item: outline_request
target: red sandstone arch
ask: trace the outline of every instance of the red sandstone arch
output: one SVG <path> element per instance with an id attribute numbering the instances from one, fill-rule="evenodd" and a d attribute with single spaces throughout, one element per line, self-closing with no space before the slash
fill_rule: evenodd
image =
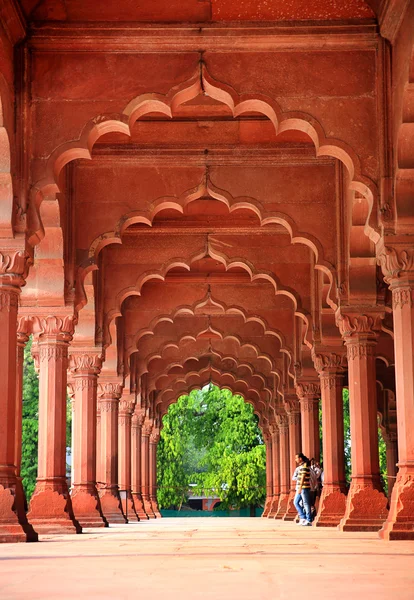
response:
<path id="1" fill-rule="evenodd" d="M 338 140 L 326 138 L 321 124 L 308 114 L 302 113 L 283 113 L 278 105 L 271 99 L 264 96 L 239 95 L 230 87 L 213 79 L 202 62 L 199 70 L 191 79 L 171 89 L 166 95 L 156 94 L 144 94 L 131 101 L 121 114 L 97 116 L 86 124 L 78 140 L 68 142 L 58 147 L 49 157 L 45 177 L 33 186 L 31 196 L 29 227 L 29 242 L 33 245 L 37 244 L 44 235 L 42 220 L 39 214 L 39 207 L 44 199 L 48 198 L 56 202 L 56 194 L 59 190 L 59 176 L 65 165 L 74 160 L 81 158 L 91 159 L 93 145 L 101 136 L 111 132 L 130 134 L 132 124 L 141 117 L 156 112 L 172 118 L 178 106 L 205 93 L 228 107 L 235 118 L 246 113 L 255 112 L 266 116 L 274 126 L 275 135 L 288 130 L 301 131 L 310 137 L 314 144 L 317 156 L 329 156 L 340 160 L 346 167 L 350 180 L 349 189 L 359 193 L 368 201 L 369 213 L 365 228 L 366 232 L 374 241 L 378 241 L 379 235 L 375 227 L 375 204 L 376 192 L 374 183 L 362 175 L 358 156 L 348 145 Z M 327 269 L 322 264 L 318 268 Z M 328 269 L 327 274 L 333 281 Z M 300 240 L 305 243 L 306 238 Z"/>

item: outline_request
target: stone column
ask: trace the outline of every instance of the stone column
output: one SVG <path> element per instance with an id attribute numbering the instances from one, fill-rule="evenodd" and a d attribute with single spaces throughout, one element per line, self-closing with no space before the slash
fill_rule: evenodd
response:
<path id="1" fill-rule="evenodd" d="M 392 246 L 386 246 L 378 253 L 385 279 L 392 291 L 393 307 L 394 339 L 396 386 L 398 450 L 398 472 L 391 499 L 389 515 L 379 535 L 385 539 L 414 539 L 414 247 L 408 243 L 411 238 L 395 240 Z"/>
<path id="2" fill-rule="evenodd" d="M 337 313 L 337 321 L 347 349 L 350 408 L 351 432 L 352 479 L 348 494 L 345 514 L 340 524 L 340 529 L 346 531 L 378 531 L 387 517 L 387 499 L 383 492 L 380 478 L 379 461 L 375 358 L 375 348 L 383 314 L 374 309 L 370 310 Z"/>
<path id="3" fill-rule="evenodd" d="M 280 475 L 280 495 L 278 509 L 275 518 L 278 519 L 282 519 L 286 512 L 289 498 L 290 484 L 289 441 L 289 428 L 287 415 L 278 415 L 277 422 L 279 431 L 280 449 L 279 459 Z"/>
<path id="4" fill-rule="evenodd" d="M 297 396 L 285 396 L 285 408 L 288 416 L 289 430 L 289 461 L 290 469 L 289 473 L 290 481 L 290 489 L 288 503 L 286 512 L 283 518 L 288 521 L 292 521 L 296 519 L 297 515 L 297 511 L 294 505 L 294 499 L 296 492 L 296 482 L 292 481 L 292 477 L 296 467 L 295 457 L 301 450 L 302 445 L 301 438 L 301 418 L 299 400 L 298 402 Z"/>
<path id="5" fill-rule="evenodd" d="M 141 466 L 142 426 L 145 419 L 145 410 L 136 407 L 132 416 L 131 461 L 131 479 L 132 495 L 136 512 L 140 520 L 147 520 L 149 516 L 145 513 L 142 497 Z"/>
<path id="6" fill-rule="evenodd" d="M 66 479 L 66 427 L 68 348 L 73 334 L 73 316 L 48 316 L 44 318 L 36 317 L 39 360 L 39 434 L 38 457 L 38 475 L 35 490 L 30 502 L 28 517 L 39 533 L 80 533 L 82 528 L 74 516 Z"/>
<path id="7" fill-rule="evenodd" d="M 134 403 L 132 395 L 128 394 L 121 398 L 119 406 L 118 423 L 118 475 L 119 489 L 127 498 L 121 500 L 123 511 L 126 515 L 129 522 L 135 522 L 140 520 L 136 514 L 131 489 L 131 425 L 132 415 L 134 408 Z"/>
<path id="8" fill-rule="evenodd" d="M 272 439 L 272 456 L 273 478 L 273 491 L 272 504 L 269 513 L 268 518 L 275 518 L 278 510 L 278 506 L 280 497 L 280 469 L 279 458 L 280 450 L 279 431 L 277 425 L 272 423 L 269 428 Z"/>
<path id="9" fill-rule="evenodd" d="M 262 517 L 268 517 L 272 505 L 273 497 L 273 464 L 272 460 L 273 456 L 272 451 L 272 439 L 269 431 L 264 431 L 263 436 L 266 448 L 266 498 L 264 510 Z"/>
<path id="10" fill-rule="evenodd" d="M 124 524 L 127 522 L 122 510 L 118 485 L 118 408 L 119 402 L 122 392 L 122 385 L 118 383 L 100 379 L 98 386 L 99 405 L 100 413 L 100 455 L 98 458 L 100 483 L 98 487 L 102 511 L 106 519 L 110 524 L 114 523 Z"/>
<path id="11" fill-rule="evenodd" d="M 23 381 L 24 359 L 24 350 L 29 338 L 29 328 L 30 324 L 29 319 L 23 317 L 18 319 L 17 340 L 16 382 L 16 402 L 15 435 L 15 459 L 17 482 L 19 489 L 19 495 L 24 498 L 24 492 L 22 484 L 21 473 L 22 447 L 22 419 L 23 397 Z"/>
<path id="12" fill-rule="evenodd" d="M 398 451 L 397 432 L 388 432 L 383 434 L 383 436 L 386 446 L 387 478 L 388 482 L 388 499 L 391 500 L 392 496 L 392 491 L 395 484 L 398 470 L 397 463 L 398 465 Z"/>
<path id="13" fill-rule="evenodd" d="M 318 463 L 320 460 L 320 448 L 319 425 L 319 410 L 320 388 L 319 382 L 299 382 L 296 387 L 297 395 L 300 402 L 301 420 L 302 452 L 310 459 L 314 458 Z"/>
<path id="14" fill-rule="evenodd" d="M 98 401 L 98 393 L 97 398 L 96 423 L 96 472 L 97 490 L 99 490 L 103 482 L 103 479 L 101 469 L 101 422 L 100 401 Z"/>
<path id="15" fill-rule="evenodd" d="M 19 483 L 16 471 L 16 451 L 18 444 L 16 437 L 20 427 L 16 422 L 16 390 L 17 320 L 18 300 L 21 288 L 24 284 L 24 276 L 27 266 L 27 259 L 24 252 L 16 251 L 6 251 L 2 249 L 0 253 L 0 345 L 1 349 L 0 372 L 1 389 L 0 402 L 0 542 L 37 541 L 37 535 L 27 520 L 25 509 L 25 500 L 22 487 Z"/>
<path id="16" fill-rule="evenodd" d="M 149 456 L 150 452 L 149 445 L 150 445 L 149 438 L 152 428 L 152 423 L 149 419 L 145 419 L 142 429 L 142 440 L 141 463 L 142 492 L 142 496 L 144 505 L 144 509 L 149 518 L 155 518 L 155 514 L 153 512 L 150 497 L 150 485 Z"/>
<path id="17" fill-rule="evenodd" d="M 347 488 L 345 474 L 344 433 L 343 395 L 344 367 L 345 356 L 340 352 L 319 352 L 313 352 L 314 365 L 320 377 L 322 410 L 323 446 L 323 458 L 324 482 L 317 516 L 315 520 L 315 526 L 333 527 L 339 524 L 345 513 Z"/>
<path id="18" fill-rule="evenodd" d="M 93 351 L 79 350 L 70 352 L 70 365 L 75 392 L 73 408 L 76 415 L 74 423 L 73 438 L 73 454 L 72 458 L 74 469 L 74 476 L 72 480 L 72 505 L 75 516 L 82 527 L 103 527 L 109 525 L 102 513 L 100 501 L 96 486 L 96 423 L 97 401 L 97 382 L 102 363 L 101 354 Z"/>
<path id="19" fill-rule="evenodd" d="M 160 437 L 159 429 L 153 427 L 149 440 L 150 460 L 150 499 L 153 512 L 156 518 L 161 518 L 161 513 L 160 515 L 157 499 L 157 448 Z"/>

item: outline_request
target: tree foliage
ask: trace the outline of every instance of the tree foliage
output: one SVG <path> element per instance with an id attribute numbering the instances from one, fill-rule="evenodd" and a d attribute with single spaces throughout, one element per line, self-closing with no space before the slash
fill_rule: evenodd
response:
<path id="1" fill-rule="evenodd" d="M 258 424 L 258 420 L 251 405 L 245 403 L 241 396 L 234 396 L 227 390 L 220 390 L 211 384 L 207 389 L 192 392 L 187 396 L 182 396 L 175 405 L 171 406 L 163 421 L 158 456 L 158 500 L 161 507 L 181 506 L 187 492 L 190 483 L 196 483 L 198 492 L 210 496 L 218 496 L 221 501 L 220 509 L 239 508 L 262 503 L 265 498 L 266 475 L 265 468 L 265 448 Z"/>

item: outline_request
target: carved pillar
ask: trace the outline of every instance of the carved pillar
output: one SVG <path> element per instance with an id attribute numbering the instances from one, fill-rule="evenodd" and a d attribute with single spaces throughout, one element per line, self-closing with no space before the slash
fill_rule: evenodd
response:
<path id="1" fill-rule="evenodd" d="M 280 449 L 279 432 L 278 428 L 276 424 L 271 424 L 269 428 L 271 436 L 272 442 L 272 456 L 273 478 L 273 485 L 272 504 L 269 511 L 268 518 L 275 518 L 276 513 L 277 513 L 280 495 L 280 472 L 279 457 Z"/>
<path id="2" fill-rule="evenodd" d="M 268 517 L 271 508 L 273 497 L 273 475 L 272 452 L 272 440 L 269 431 L 264 431 L 263 434 L 266 450 L 266 498 L 264 510 L 262 517 Z"/>
<path id="3" fill-rule="evenodd" d="M 136 407 L 132 416 L 131 461 L 131 481 L 132 493 L 135 509 L 136 512 L 140 520 L 147 520 L 149 516 L 145 513 L 142 497 L 141 466 L 142 427 L 145 417 L 145 410 Z"/>
<path id="4" fill-rule="evenodd" d="M 278 519 L 282 519 L 286 512 L 289 497 L 290 485 L 289 452 L 289 430 L 288 419 L 286 415 L 278 415 L 277 422 L 279 431 L 280 449 L 279 461 L 280 473 L 280 495 L 278 509 L 275 518 Z"/>
<path id="5" fill-rule="evenodd" d="M 152 423 L 149 419 L 145 419 L 142 429 L 142 440 L 141 463 L 142 492 L 142 496 L 144 505 L 144 509 L 149 518 L 155 518 L 155 514 L 153 512 L 150 497 L 150 481 L 149 462 L 150 458 L 149 456 L 150 452 L 149 445 L 150 445 L 149 438 L 152 428 Z"/>
<path id="6" fill-rule="evenodd" d="M 131 395 L 127 393 L 121 400 L 119 405 L 118 424 L 118 447 L 119 451 L 118 458 L 118 477 L 119 487 L 121 494 L 121 502 L 124 514 L 126 514 L 129 522 L 135 522 L 140 520 L 135 511 L 134 503 L 131 491 L 131 421 L 134 408 L 134 402 Z"/>
<path id="7" fill-rule="evenodd" d="M 29 338 L 29 319 L 24 317 L 18 319 L 17 340 L 16 384 L 16 400 L 15 439 L 15 459 L 17 482 L 19 488 L 19 494 L 24 498 L 24 492 L 22 484 L 21 473 L 22 447 L 22 419 L 23 397 L 23 381 L 24 359 L 24 350 Z"/>
<path id="8" fill-rule="evenodd" d="M 161 513 L 160 515 L 157 499 L 157 446 L 160 438 L 159 429 L 153 428 L 149 438 L 150 442 L 149 446 L 150 454 L 150 499 L 153 512 L 156 518 L 161 518 Z"/>
<path id="9" fill-rule="evenodd" d="M 66 479 L 66 429 L 68 348 L 73 332 L 73 317 L 69 316 L 58 317 L 49 316 L 44 318 L 36 318 L 37 339 L 39 356 L 39 435 L 38 458 L 38 475 L 35 490 L 31 499 L 28 517 L 39 533 L 80 533 L 82 528 L 74 516 Z"/>
<path id="10" fill-rule="evenodd" d="M 22 487 L 19 483 L 16 473 L 16 451 L 18 443 L 16 439 L 16 393 L 17 315 L 19 294 L 24 283 L 24 276 L 27 265 L 25 253 L 16 251 L 6 252 L 2 250 L 0 254 L 0 345 L 1 349 L 0 372 L 1 389 L 0 400 L 0 542 L 37 541 L 37 535 L 27 520 L 25 510 L 25 500 Z"/>
<path id="11" fill-rule="evenodd" d="M 324 483 L 320 500 L 318 513 L 314 523 L 317 526 L 333 527 L 338 525 L 345 514 L 347 489 L 345 475 L 344 433 L 343 395 L 344 365 L 345 357 L 341 352 L 313 352 L 314 365 L 320 377 L 321 391 L 322 411 Z"/>
<path id="12" fill-rule="evenodd" d="M 75 386 L 71 376 L 70 370 L 68 374 L 67 387 L 67 394 L 69 398 L 71 407 L 71 415 L 72 419 L 71 426 L 71 479 L 70 483 L 71 487 L 75 478 L 75 471 L 73 459 L 74 449 L 74 440 L 75 420 L 76 416 L 75 411 Z M 33 353 L 33 345 L 32 347 L 32 355 Z"/>
<path id="13" fill-rule="evenodd" d="M 387 478 L 388 482 L 388 499 L 391 500 L 392 496 L 392 491 L 395 484 L 398 470 L 397 463 L 398 465 L 398 449 L 397 434 L 394 432 L 383 433 L 383 436 L 386 446 Z"/>
<path id="14" fill-rule="evenodd" d="M 379 462 L 376 386 L 375 353 L 377 334 L 381 327 L 382 314 L 375 310 L 364 312 L 350 312 L 338 314 L 337 321 L 347 349 L 351 431 L 352 480 L 347 499 L 345 515 L 340 524 L 340 529 L 346 531 L 378 531 L 387 515 L 387 499 L 383 493 L 380 477 Z"/>
<path id="15" fill-rule="evenodd" d="M 72 505 L 75 516 L 82 527 L 103 527 L 109 525 L 102 513 L 100 501 L 96 486 L 96 428 L 97 394 L 97 380 L 102 364 L 102 358 L 100 354 L 92 351 L 87 352 L 83 349 L 70 352 L 70 366 L 73 379 L 75 396 L 73 405 L 75 414 L 74 428 L 73 451 L 72 461 L 74 466 L 74 476 L 72 480 Z"/>
<path id="16" fill-rule="evenodd" d="M 118 408 L 119 402 L 122 392 L 122 385 L 116 382 L 101 380 L 98 385 L 98 389 L 100 416 L 100 455 L 98 458 L 100 483 L 98 487 L 102 511 L 106 519 L 110 523 L 116 523 L 123 524 L 127 522 L 122 510 L 118 484 Z"/>
<path id="17" fill-rule="evenodd" d="M 386 281 L 392 290 L 394 335 L 397 415 L 398 451 L 398 472 L 392 494 L 389 515 L 379 535 L 385 539 L 414 539 L 414 249 L 412 245 L 408 245 L 407 240 L 401 239 L 392 247 L 385 246 L 379 254 L 379 258 Z"/>
<path id="18" fill-rule="evenodd" d="M 318 463 L 320 460 L 320 448 L 319 425 L 319 410 L 320 386 L 318 382 L 302 382 L 297 384 L 296 389 L 298 397 L 300 401 L 301 421 L 302 451 L 309 459 L 314 458 Z"/>
<path id="19" fill-rule="evenodd" d="M 100 403 L 98 400 L 98 394 L 97 399 L 96 422 L 96 473 L 97 489 L 98 491 L 103 481 L 101 470 L 101 459 L 100 461 L 101 453 L 101 422 Z"/>
<path id="20" fill-rule="evenodd" d="M 286 512 L 283 518 L 284 520 L 291 521 L 295 520 L 297 516 L 297 511 L 294 505 L 294 499 L 296 492 L 296 482 L 291 480 L 296 467 L 295 456 L 301 452 L 302 443 L 301 440 L 301 418 L 299 401 L 296 396 L 285 396 L 285 408 L 288 416 L 289 430 L 289 460 L 290 470 L 289 474 L 290 486 L 289 498 Z"/>

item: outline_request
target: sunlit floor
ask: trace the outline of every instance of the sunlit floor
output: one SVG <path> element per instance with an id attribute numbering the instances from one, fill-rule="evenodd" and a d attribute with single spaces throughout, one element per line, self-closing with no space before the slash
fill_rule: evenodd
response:
<path id="1" fill-rule="evenodd" d="M 99 530 L 88 530 L 80 536 L 45 536 L 41 544 L 0 544 L 0 598 L 49 599 L 97 598 L 102 599 L 224 599 L 228 600 L 295 599 L 372 599 L 414 600 L 414 542 L 382 542 L 372 533 L 341 533 L 335 530 L 300 527 L 295 524 L 257 518 L 167 518 Z"/>

